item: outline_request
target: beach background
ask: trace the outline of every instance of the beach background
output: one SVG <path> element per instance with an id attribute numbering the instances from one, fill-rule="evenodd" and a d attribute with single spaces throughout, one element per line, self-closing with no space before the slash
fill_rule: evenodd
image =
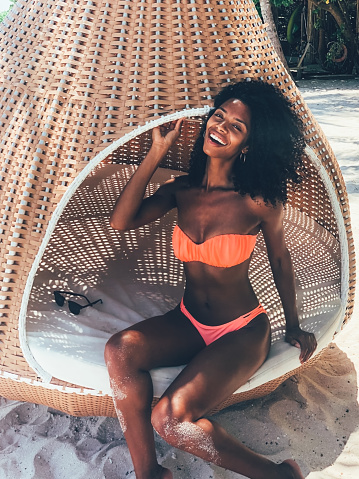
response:
<path id="1" fill-rule="evenodd" d="M 359 369 L 359 311 L 357 307 L 349 324 L 336 338 L 316 364 L 300 375 L 290 378 L 271 394 L 263 398 L 233 406 L 213 416 L 230 432 L 249 447 L 277 462 L 290 458 L 297 459 L 307 479 L 359 479 L 359 415 L 357 373 Z M 100 417 L 75 418 L 47 407 L 0 398 L 0 479 L 135 479 L 128 449 L 117 419 Z M 307 103 L 328 138 L 340 164 L 350 198 L 351 216 L 357 251 L 359 251 L 359 79 L 333 78 L 301 80 L 298 85 Z M 156 434 L 156 442 L 159 461 L 174 472 L 174 479 L 242 479 L 239 475 L 219 468 L 169 446 Z"/>

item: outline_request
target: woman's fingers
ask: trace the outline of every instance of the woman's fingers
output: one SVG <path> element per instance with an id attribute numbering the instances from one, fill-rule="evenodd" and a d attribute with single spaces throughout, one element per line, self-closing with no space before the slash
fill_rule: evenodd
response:
<path id="1" fill-rule="evenodd" d="M 183 119 L 173 121 L 167 124 L 161 125 L 161 133 L 163 137 L 168 137 L 168 139 L 172 140 L 176 140 L 179 136 L 181 132 L 181 128 L 183 123 Z"/>
<path id="2" fill-rule="evenodd" d="M 153 128 L 153 141 L 158 140 L 168 140 L 173 143 L 180 135 L 182 126 L 184 119 L 178 119 L 180 120 L 173 121 Z"/>
<path id="3" fill-rule="evenodd" d="M 304 362 L 308 360 L 313 354 L 317 347 L 317 342 L 315 336 L 311 333 L 307 333 L 306 339 L 306 343 L 305 347 L 302 347 L 302 350 L 300 358 L 301 362 Z"/>
<path id="4" fill-rule="evenodd" d="M 301 353 L 299 358 L 301 363 L 303 363 L 310 359 L 310 358 L 313 354 L 317 346 L 317 343 L 314 334 L 310 333 L 305 333 L 299 341 L 300 341 Z"/>
<path id="5" fill-rule="evenodd" d="M 180 134 L 181 130 L 184 120 L 184 118 L 182 118 L 176 121 L 175 129 L 176 129 Z"/>
<path id="6" fill-rule="evenodd" d="M 307 361 L 313 354 L 317 346 L 317 342 L 314 334 L 301 330 L 300 330 L 295 334 L 288 334 L 285 340 L 295 347 L 300 348 L 301 352 L 299 358 L 300 362 L 303 363 Z"/>

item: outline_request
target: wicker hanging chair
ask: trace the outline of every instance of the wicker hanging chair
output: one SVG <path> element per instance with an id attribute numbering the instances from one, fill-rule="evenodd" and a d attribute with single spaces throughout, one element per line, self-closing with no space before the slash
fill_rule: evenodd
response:
<path id="1" fill-rule="evenodd" d="M 169 236 L 175 220 L 173 213 L 138 230 L 121 234 L 110 229 L 108 217 L 117 195 L 150 146 L 152 127 L 178 117 L 186 117 L 180 141 L 170 152 L 148 186 L 149 193 L 170 176 L 186 170 L 189 153 L 214 95 L 226 81 L 259 78 L 277 85 L 291 101 L 306 125 L 307 154 L 305 160 L 310 174 L 299 190 L 290 190 L 285 225 L 288 245 L 294 262 L 301 319 L 304 327 L 316 333 L 319 344 L 316 358 L 351 316 L 355 277 L 354 254 L 347 195 L 341 173 L 327 141 L 270 44 L 265 30 L 251 1 L 118 0 L 114 3 L 87 0 L 35 2 L 20 0 L 0 26 L 1 192 L 1 347 L 0 394 L 6 397 L 44 404 L 75 415 L 115 416 L 103 355 L 105 341 L 114 332 L 143 317 L 166 311 L 178 302 L 183 286 L 183 270 L 171 253 Z M 251 265 L 251 281 L 273 324 L 273 343 L 269 358 L 252 379 L 217 409 L 236 402 L 266 394 L 299 369 L 298 351 L 283 341 L 284 319 L 264 249 L 263 240 L 259 239 Z M 52 294 L 55 289 L 72 290 L 104 301 L 74 317 L 54 303 Z M 158 397 L 180 368 L 153 370 L 155 393 Z"/>

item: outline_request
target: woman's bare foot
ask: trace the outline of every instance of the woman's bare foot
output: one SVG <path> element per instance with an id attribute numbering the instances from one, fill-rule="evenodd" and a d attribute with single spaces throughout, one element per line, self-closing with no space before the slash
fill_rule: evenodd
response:
<path id="1" fill-rule="evenodd" d="M 282 469 L 285 474 L 284 476 L 283 474 L 283 479 L 305 479 L 298 465 L 294 460 L 289 459 L 284 461 L 279 465 Z"/>

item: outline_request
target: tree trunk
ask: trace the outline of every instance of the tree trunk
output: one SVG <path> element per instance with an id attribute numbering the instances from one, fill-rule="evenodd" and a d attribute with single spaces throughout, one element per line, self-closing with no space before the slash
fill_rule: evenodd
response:
<path id="1" fill-rule="evenodd" d="M 320 9 L 319 10 L 318 14 L 320 19 L 320 24 L 318 32 L 318 59 L 321 66 L 323 67 L 325 63 L 327 50 L 326 43 L 327 43 L 326 38 L 326 34 L 325 30 L 323 26 L 325 19 L 325 14 L 324 10 Z"/>
<path id="2" fill-rule="evenodd" d="M 314 29 L 313 20 L 313 14 L 314 6 L 312 1 L 308 0 L 307 19 L 307 42 L 310 42 L 312 46 L 313 44 Z M 309 58 L 311 63 L 313 63 L 315 59 L 314 54 L 314 52 L 313 47 L 309 52 Z"/>
<path id="3" fill-rule="evenodd" d="M 279 40 L 277 30 L 275 24 L 271 7 L 270 0 L 260 0 L 260 5 L 263 21 L 268 25 L 266 30 L 268 34 L 270 40 L 274 48 L 282 62 L 284 66 L 290 74 L 290 71 L 285 57 Z"/>
<path id="4" fill-rule="evenodd" d="M 321 9 L 328 11 L 332 15 L 336 22 L 339 28 L 343 30 L 343 35 L 348 51 L 348 58 L 351 62 L 356 64 L 358 61 L 359 52 L 358 51 L 358 45 L 355 33 L 353 32 L 350 21 L 347 17 L 348 16 L 347 12 L 341 9 L 338 4 L 330 2 L 327 4 L 320 0 L 313 0 L 313 4 Z"/>

